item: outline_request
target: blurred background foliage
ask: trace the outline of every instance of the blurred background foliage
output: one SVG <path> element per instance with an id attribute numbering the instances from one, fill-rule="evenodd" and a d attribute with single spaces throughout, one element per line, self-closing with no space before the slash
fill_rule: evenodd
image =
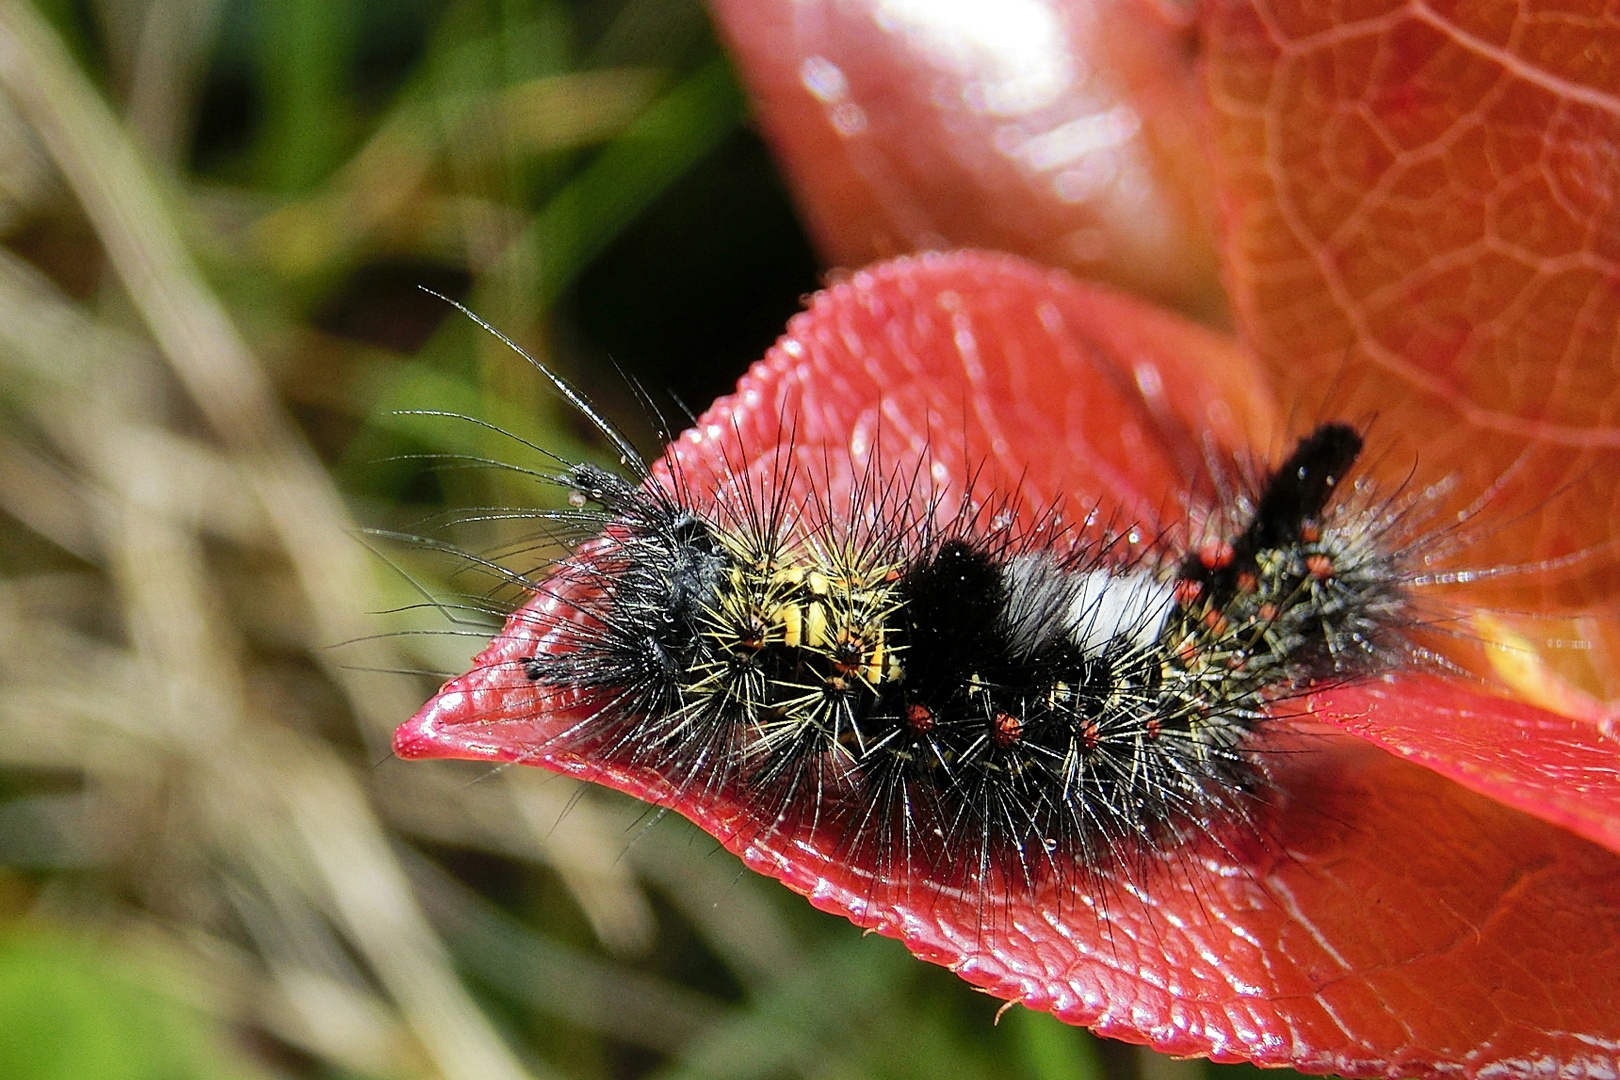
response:
<path id="1" fill-rule="evenodd" d="M 581 386 L 651 452 L 658 430 L 629 387 L 646 385 L 676 422 L 727 388 L 817 285 L 817 268 L 699 2 L 674 0 L 0 0 L 0 944 L 0 1076 L 31 1078 L 352 1077 L 1018 1077 L 1040 1080 L 1195 1078 L 1220 1069 L 1143 1054 L 1000 1004 L 752 874 L 685 823 L 536 770 L 394 762 L 388 736 L 488 635 L 484 583 L 428 547 L 378 541 L 355 523 L 506 554 L 525 570 L 543 559 L 517 521 L 476 508 L 535 505 L 556 495 L 507 470 L 445 468 L 447 454 L 542 466 L 524 440 L 571 456 L 598 453 L 587 426 L 552 398 L 526 364 L 417 286 L 458 297 Z M 480 418 L 491 427 L 401 410 L 442 410 Z M 463 608 L 426 602 L 466 594 Z"/>

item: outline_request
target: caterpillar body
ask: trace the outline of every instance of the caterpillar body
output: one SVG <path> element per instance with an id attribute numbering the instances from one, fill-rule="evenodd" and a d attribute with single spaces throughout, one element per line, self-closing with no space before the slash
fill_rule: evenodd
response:
<path id="1" fill-rule="evenodd" d="M 558 384 L 635 463 L 635 480 L 586 463 L 559 474 L 580 518 L 600 530 L 540 586 L 568 596 L 542 650 L 515 660 L 540 697 L 579 719 L 557 738 L 570 751 L 622 768 L 653 770 L 681 793 L 724 796 L 744 807 L 755 828 L 793 834 L 826 829 L 852 864 L 887 868 L 904 860 L 941 886 L 983 890 L 990 878 L 1032 884 L 1062 875 L 1106 873 L 1153 852 L 1248 821 L 1265 796 L 1249 738 L 1289 695 L 1318 680 L 1355 678 L 1378 669 L 1403 642 L 1412 607 L 1400 547 L 1385 543 L 1375 514 L 1336 496 L 1363 448 L 1355 429 L 1330 422 L 1300 441 L 1288 458 L 1203 530 L 1201 542 L 1124 544 L 1119 530 L 1070 529 L 1056 509 L 1031 518 L 1010 504 L 918 497 L 916 477 L 871 471 L 842 512 L 790 504 L 784 475 L 731 499 L 694 499 L 681 483 L 660 482 L 571 388 Z"/>

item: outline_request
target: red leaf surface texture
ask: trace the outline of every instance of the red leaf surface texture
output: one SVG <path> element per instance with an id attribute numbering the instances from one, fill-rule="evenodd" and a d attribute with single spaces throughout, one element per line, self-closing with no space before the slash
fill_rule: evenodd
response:
<path id="1" fill-rule="evenodd" d="M 1240 327 L 1267 367 L 1283 401 L 1371 417 L 1400 462 L 1418 455 L 1432 475 L 1456 474 L 1470 493 L 1499 484 L 1498 528 L 1475 547 L 1482 564 L 1565 558 L 1562 572 L 1528 575 L 1505 584 L 1502 605 L 1527 610 L 1613 611 L 1620 591 L 1620 426 L 1620 91 L 1620 17 L 1603 3 L 1303 2 L 1215 0 L 1204 8 L 1213 142 L 1227 279 Z M 1614 662 L 1620 627 L 1613 618 L 1585 626 L 1603 697 L 1620 690 Z"/>

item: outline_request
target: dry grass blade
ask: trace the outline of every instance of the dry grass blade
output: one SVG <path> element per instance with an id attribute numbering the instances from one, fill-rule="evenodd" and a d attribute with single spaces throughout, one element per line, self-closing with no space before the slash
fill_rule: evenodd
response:
<path id="1" fill-rule="evenodd" d="M 27 4 L 0 4 L 0 79 L 78 197 L 137 311 L 224 450 L 184 452 L 201 468 L 175 470 L 173 452 L 131 452 L 131 446 L 175 447 L 174 437 L 128 438 L 153 422 L 125 354 L 99 365 L 72 350 L 65 362 L 81 365 L 80 401 L 67 402 L 60 381 L 34 395 L 35 419 L 67 462 L 107 494 L 86 508 L 91 533 L 104 556 L 129 640 L 129 662 L 142 673 L 146 691 L 126 701 L 92 703 L 92 739 L 120 727 L 140 737 L 133 753 L 205 845 L 260 880 L 296 883 L 283 907 L 326 908 L 391 996 L 442 1075 L 460 1080 L 529 1076 L 473 1003 L 451 968 L 446 951 L 421 914 L 373 815 L 341 765 L 263 715 L 253 691 L 243 643 L 209 570 L 210 561 L 196 526 L 213 517 L 210 506 L 187 503 L 198 491 L 185 480 L 225 473 L 229 486 L 252 492 L 297 581 L 312 619 L 305 648 L 364 634 L 369 572 L 349 534 L 347 515 L 323 470 L 290 426 L 267 379 L 192 263 L 135 151 L 50 31 Z M 364 677 L 327 659 L 328 676 L 346 690 L 352 710 L 376 739 L 411 705 L 403 685 Z M 66 311 L 66 302 L 17 312 L 14 333 L 26 339 L 42 313 Z M 24 681 L 45 687 L 61 679 L 43 657 Z M 168 831 L 154 839 L 175 859 L 194 858 Z M 375 667 L 389 667 L 385 645 L 363 647 Z M 282 824 L 274 836 L 253 835 L 268 822 Z M 112 777 L 105 790 L 127 789 Z"/>
<path id="2" fill-rule="evenodd" d="M 244 479 L 262 503 L 297 572 L 324 644 L 363 637 L 367 629 L 358 615 L 366 610 L 368 570 L 358 548 L 340 539 L 353 527 L 327 475 L 291 426 L 267 377 L 190 258 L 148 172 L 115 120 L 46 25 L 28 4 L 12 0 L 0 5 L 0 82 L 37 132 L 91 220 L 119 278 L 163 354 L 219 438 L 240 457 Z M 352 704 L 378 742 L 410 700 L 397 683 L 362 678 L 334 664 L 331 676 L 348 690 Z M 386 661 L 386 652 L 379 646 L 367 660 Z"/>

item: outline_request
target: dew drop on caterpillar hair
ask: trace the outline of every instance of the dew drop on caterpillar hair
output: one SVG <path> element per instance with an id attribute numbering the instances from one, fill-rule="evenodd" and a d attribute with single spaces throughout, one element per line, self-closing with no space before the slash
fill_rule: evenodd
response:
<path id="1" fill-rule="evenodd" d="M 869 876 L 874 892 L 899 877 L 983 897 L 997 890 L 1132 880 L 1138 867 L 1181 857 L 1196 844 L 1243 845 L 1264 832 L 1269 805 L 1263 749 L 1267 729 L 1307 687 L 1374 676 L 1427 658 L 1415 634 L 1436 621 L 1422 597 L 1434 542 L 1419 494 L 1381 493 L 1355 475 L 1364 437 L 1350 424 L 1322 422 L 1268 469 L 1229 463 L 1234 482 L 1169 523 L 1119 521 L 1102 507 L 1029 506 L 1016 491 L 981 495 L 934 484 L 926 460 L 884 461 L 879 438 L 841 490 L 803 477 L 791 451 L 767 461 L 730 461 L 718 489 L 688 485 L 676 464 L 659 473 L 567 383 L 547 373 L 559 391 L 603 433 L 629 473 L 562 461 L 543 478 L 567 490 L 572 510 L 536 515 L 581 538 L 572 554 L 522 579 L 535 594 L 503 632 L 527 650 L 500 661 L 529 689 L 529 717 L 553 720 L 529 757 L 656 777 L 668 801 L 723 801 L 739 809 L 729 827 L 738 833 L 814 839 Z"/>

